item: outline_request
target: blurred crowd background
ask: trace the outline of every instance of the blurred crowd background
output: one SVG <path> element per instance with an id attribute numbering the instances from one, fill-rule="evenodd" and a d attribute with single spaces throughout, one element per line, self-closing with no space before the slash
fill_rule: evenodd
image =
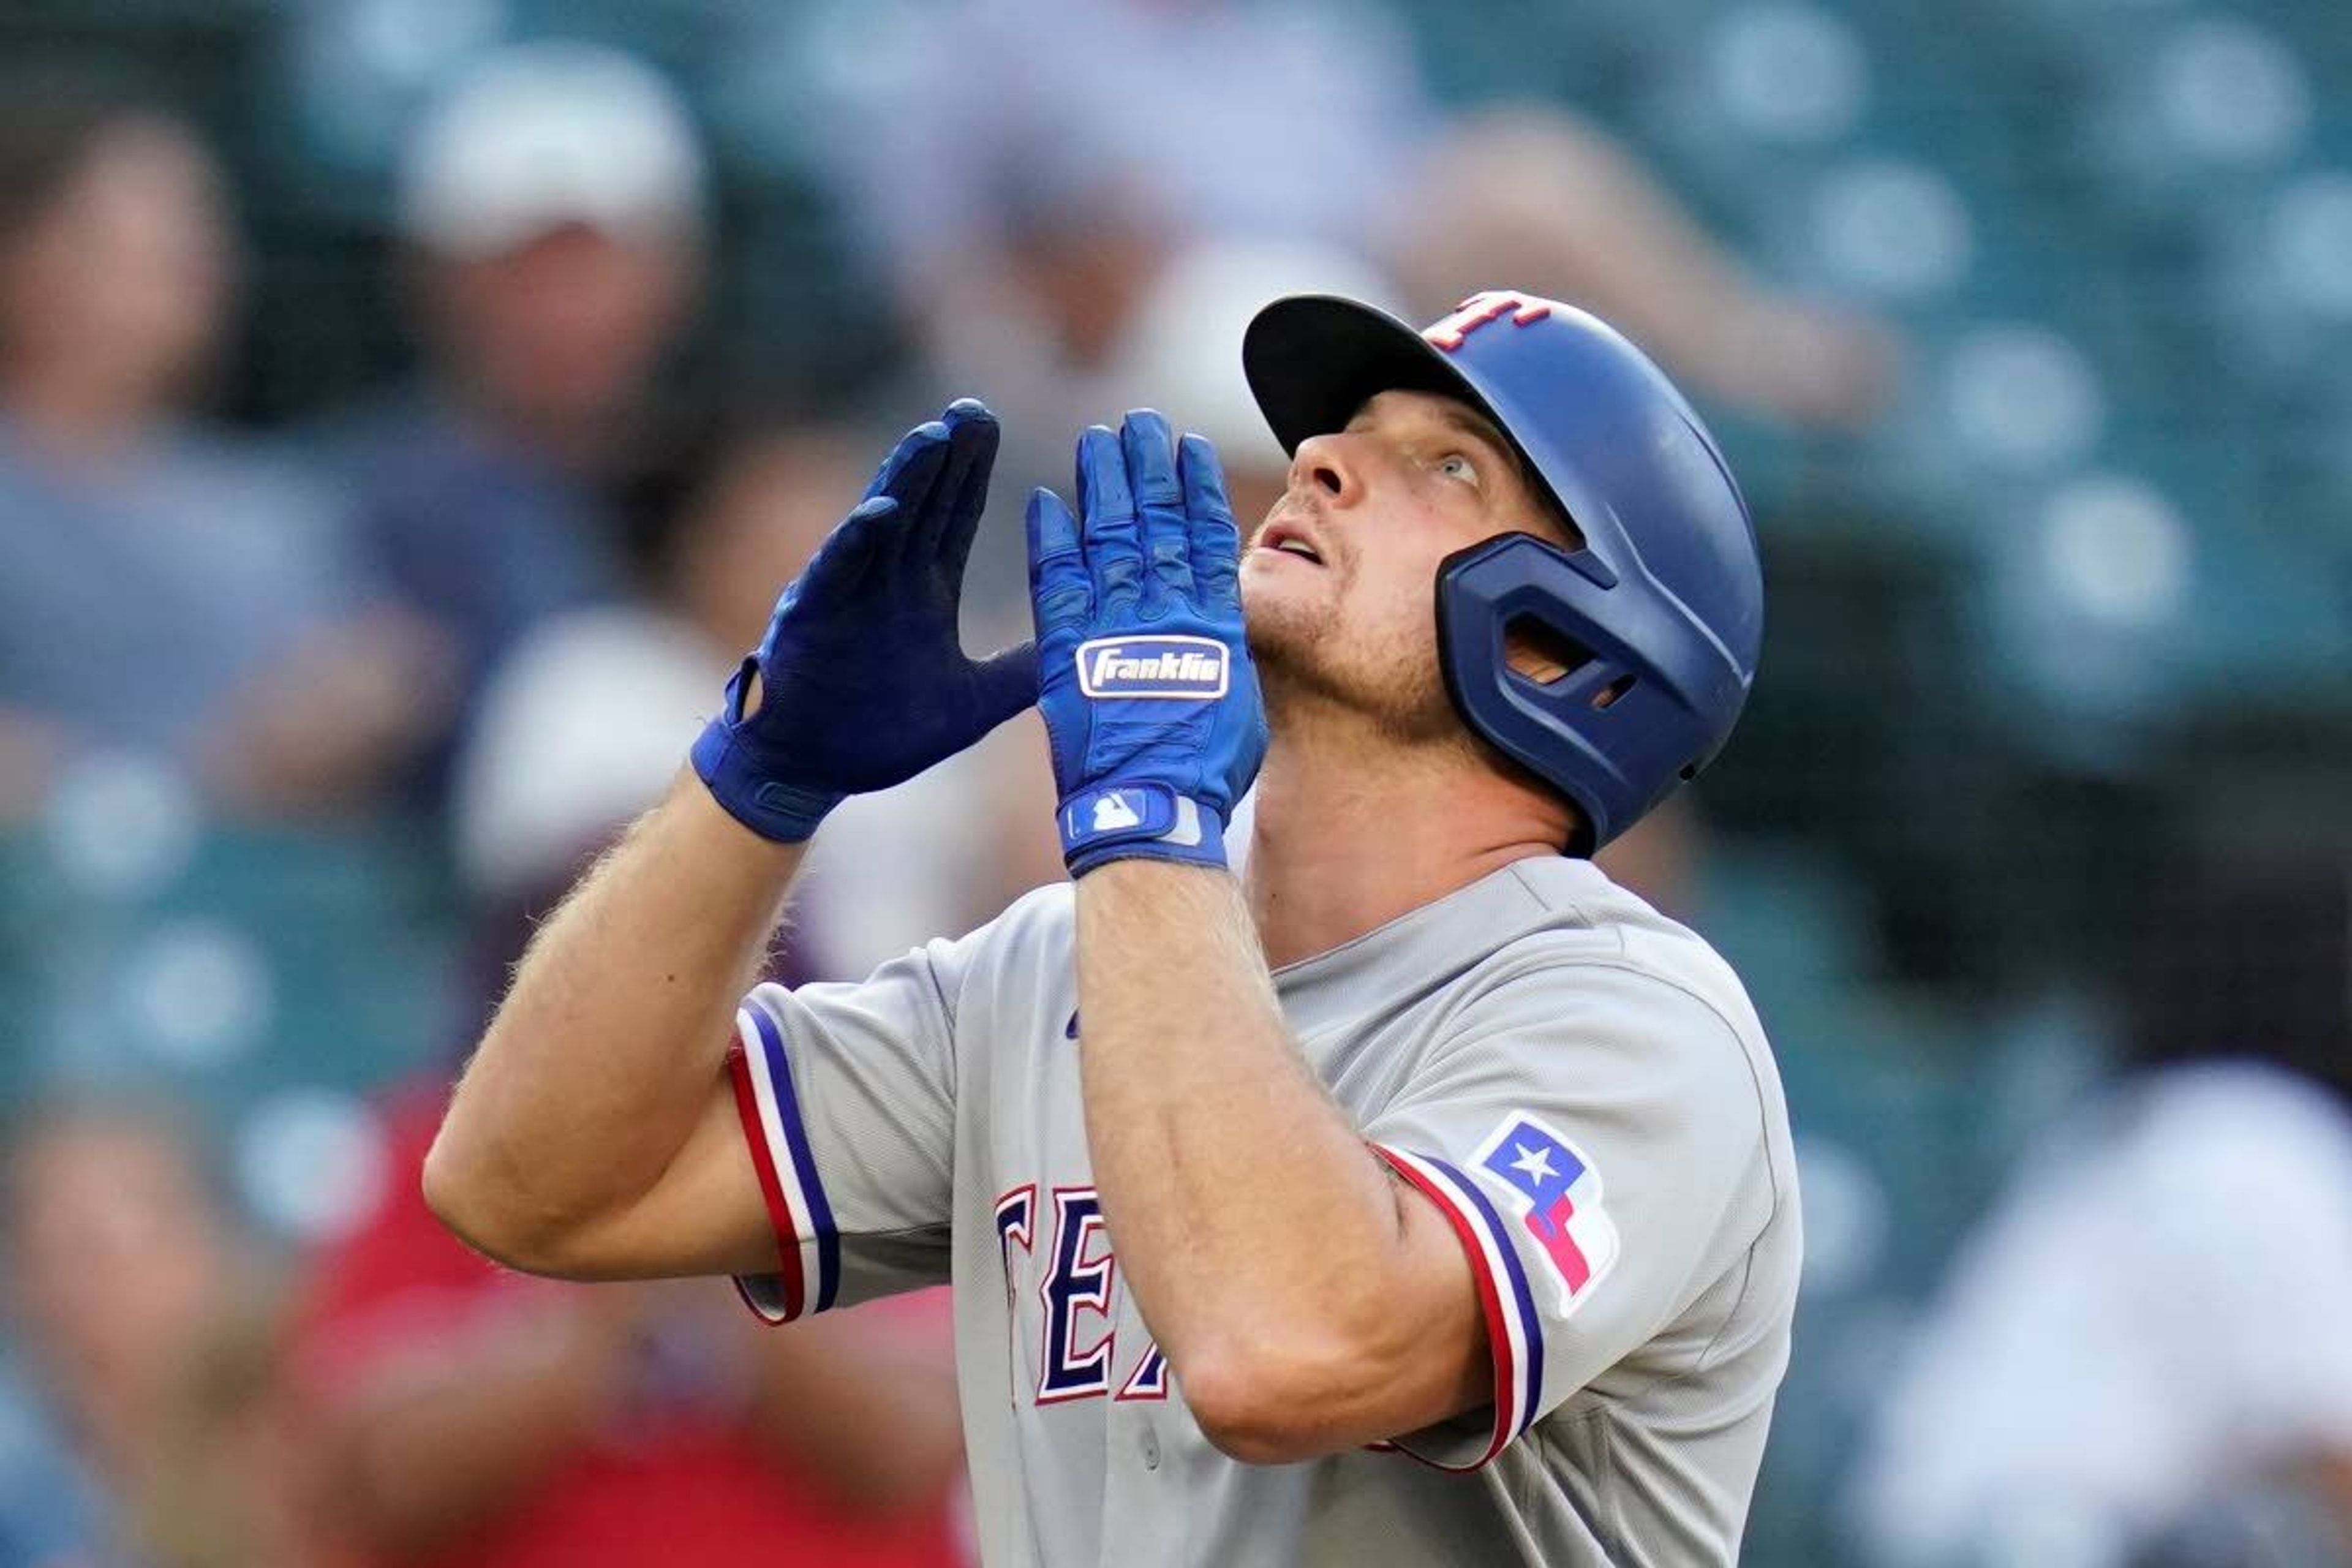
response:
<path id="1" fill-rule="evenodd" d="M 1149 403 L 1219 442 L 1246 512 L 1284 482 L 1238 373 L 1239 328 L 1264 298 L 1328 287 L 1430 320 L 1475 287 L 1516 286 L 1593 306 L 1666 362 L 1725 435 L 1759 521 L 1771 602 L 1764 673 L 1742 731 L 1701 785 L 1611 853 L 1615 873 L 1706 933 L 1746 975 L 1780 1050 L 1800 1144 L 1810 1235 L 1796 1351 L 1749 1535 L 1750 1563 L 2088 1567 L 2352 1563 L 2352 29 L 2326 0 L 0 0 L 0 1568 L 960 1562 L 965 1539 L 944 1305 L 920 1298 L 761 1335 L 719 1285 L 581 1290 L 496 1275 L 434 1227 L 415 1190 L 438 1100 L 538 912 L 666 780 L 772 600 L 898 432 L 963 393 L 991 400 L 1008 431 L 965 610 L 975 647 L 1022 635 L 1019 498 L 1066 475 L 1077 426 Z M 845 977 L 1060 874 L 1035 721 L 827 826 L 779 973 Z"/>

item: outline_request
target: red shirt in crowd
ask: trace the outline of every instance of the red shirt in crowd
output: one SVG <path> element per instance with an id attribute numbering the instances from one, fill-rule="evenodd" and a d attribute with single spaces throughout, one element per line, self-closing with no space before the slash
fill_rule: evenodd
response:
<path id="1" fill-rule="evenodd" d="M 967 1561 L 946 1495 L 930 1510 L 883 1516 L 841 1502 L 749 1426 L 723 1387 L 724 1362 L 699 1365 L 691 1343 L 648 1351 L 646 1389 L 507 1510 L 424 1555 L 400 1558 L 401 1568 L 633 1568 L 854 1563 L 864 1568 L 941 1568 Z M 305 1395 L 313 1402 L 360 1399 L 396 1384 L 405 1366 L 429 1365 L 436 1346 L 494 1326 L 499 1315 L 548 1310 L 553 1294 L 598 1289 L 526 1279 L 497 1268 L 459 1244 L 425 1205 L 418 1177 L 444 1103 L 439 1091 L 405 1097 L 387 1112 L 391 1178 L 377 1213 L 321 1260 L 300 1329 L 298 1359 Z M 944 1291 L 858 1309 L 878 1333 L 927 1335 L 943 1346 L 951 1330 Z"/>

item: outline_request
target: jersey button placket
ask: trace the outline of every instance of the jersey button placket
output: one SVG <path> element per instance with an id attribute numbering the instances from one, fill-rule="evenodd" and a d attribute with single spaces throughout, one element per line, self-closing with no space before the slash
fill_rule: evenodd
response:
<path id="1" fill-rule="evenodd" d="M 1149 1470 L 1157 1471 L 1161 1457 L 1160 1445 L 1153 1425 L 1147 1416 L 1139 1423 L 1141 1428 L 1139 1447 L 1144 1466 Z"/>

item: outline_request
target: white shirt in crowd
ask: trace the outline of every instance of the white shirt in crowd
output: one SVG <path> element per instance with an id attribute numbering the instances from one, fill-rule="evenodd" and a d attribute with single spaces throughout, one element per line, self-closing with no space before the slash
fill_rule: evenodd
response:
<path id="1" fill-rule="evenodd" d="M 1869 1561 L 1894 1565 L 2015 1563 L 2103 1568 L 2217 1497 L 2303 1458 L 2352 1454 L 2352 1114 L 2334 1094 L 2302 1077 L 2262 1065 L 2213 1063 L 2162 1070 L 2060 1129 L 1962 1256 L 1892 1388 L 1853 1501 Z"/>

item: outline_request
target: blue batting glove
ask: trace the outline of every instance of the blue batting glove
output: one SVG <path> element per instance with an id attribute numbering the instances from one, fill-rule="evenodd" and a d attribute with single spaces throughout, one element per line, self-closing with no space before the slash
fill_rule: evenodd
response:
<path id="1" fill-rule="evenodd" d="M 1118 434 L 1093 426 L 1078 439 L 1076 474 L 1081 522 L 1051 490 L 1036 490 L 1027 510 L 1032 594 L 1038 639 L 1039 705 L 1048 731 L 1060 798 L 1058 819 L 1066 861 L 1074 877 L 1115 858 L 1149 857 L 1223 867 L 1223 831 L 1234 802 L 1249 787 L 1265 751 L 1267 732 L 1257 680 L 1245 644 L 1237 584 L 1239 537 L 1214 452 L 1207 440 L 1188 434 L 1179 447 L 1161 415 L 1143 410 L 1128 415 Z"/>
<path id="2" fill-rule="evenodd" d="M 974 662 L 961 648 L 958 616 L 964 568 L 982 509 L 1000 436 L 995 417 L 977 401 L 962 400 L 902 439 L 883 464 L 863 500 L 823 543 L 800 576 L 784 590 L 762 640 L 729 681 L 723 712 L 710 721 L 692 749 L 692 764 L 720 805 L 754 833 L 781 843 L 805 840 L 830 809 L 848 795 L 894 786 L 961 750 L 1036 700 L 1034 647 L 1027 644 Z M 759 683 L 756 706 L 746 706 L 754 676 Z"/>

